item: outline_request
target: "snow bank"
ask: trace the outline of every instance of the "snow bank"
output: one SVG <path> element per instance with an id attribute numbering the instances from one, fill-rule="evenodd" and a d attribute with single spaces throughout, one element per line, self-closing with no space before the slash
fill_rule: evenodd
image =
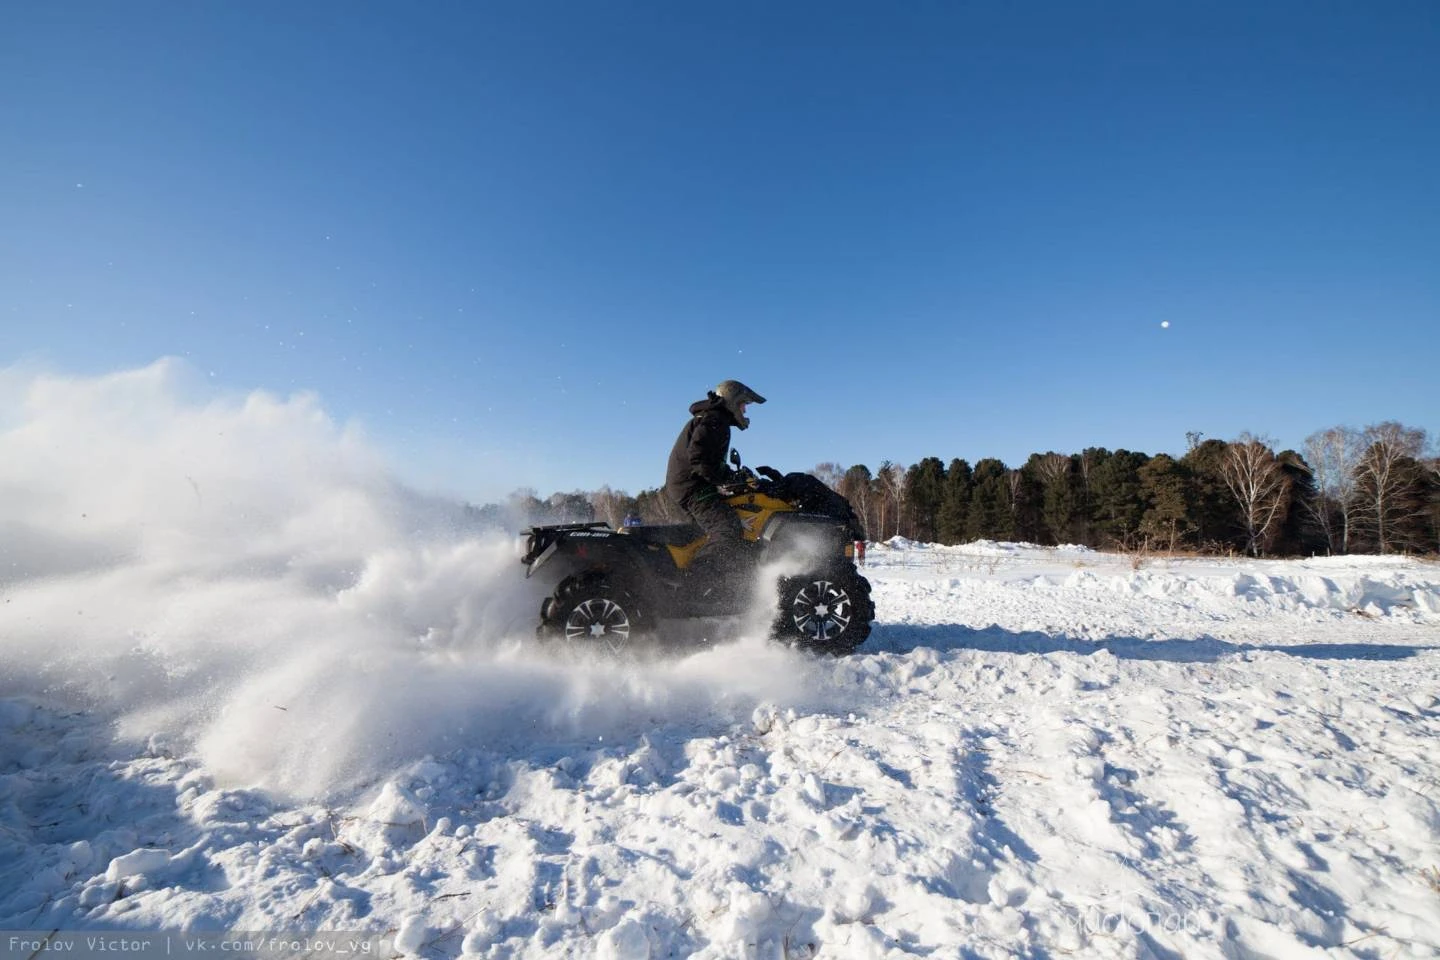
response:
<path id="1" fill-rule="evenodd" d="M 976 622 L 972 612 L 991 603 L 1007 609 L 1052 607 L 1069 597 L 1083 605 L 1114 605 L 1118 598 L 1155 602 L 1168 617 L 1210 621 L 1261 620 L 1283 615 L 1304 622 L 1362 617 L 1424 624 L 1440 618 L 1440 564 L 1403 557 L 1358 556 L 1287 561 L 1225 561 L 1215 558 L 1143 558 L 1101 553 L 1081 547 L 1040 547 L 1028 544 L 981 541 L 952 547 L 893 541 L 872 552 L 867 561 L 870 571 L 888 571 L 926 583 L 915 590 L 928 593 L 935 608 L 927 618 L 942 623 L 958 607 L 965 623 Z M 957 575 L 956 597 L 937 592 L 927 581 L 931 573 Z M 914 613 L 913 596 L 905 601 Z"/>
<path id="2" fill-rule="evenodd" d="M 1179 576 L 1172 572 L 1143 572 L 1106 580 L 1105 587 L 1118 593 L 1165 598 L 1175 602 L 1218 608 L 1237 603 L 1251 613 L 1265 616 L 1274 612 L 1329 611 L 1373 617 L 1392 617 L 1423 620 L 1434 614 L 1440 597 L 1440 583 L 1415 582 L 1402 573 L 1385 579 L 1359 574 L 1324 576 L 1302 571 L 1274 574 L 1257 570 L 1217 577 Z M 1069 582 L 1081 590 L 1096 583 L 1097 577 L 1076 573 Z"/>

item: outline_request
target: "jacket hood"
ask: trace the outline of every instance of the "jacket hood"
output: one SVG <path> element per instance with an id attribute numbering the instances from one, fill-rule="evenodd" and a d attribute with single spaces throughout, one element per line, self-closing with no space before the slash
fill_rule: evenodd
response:
<path id="1" fill-rule="evenodd" d="M 733 425 L 735 420 L 724 399 L 712 392 L 707 394 L 706 398 L 691 404 L 688 411 L 693 415 L 699 415 L 714 411 L 722 412 Z"/>

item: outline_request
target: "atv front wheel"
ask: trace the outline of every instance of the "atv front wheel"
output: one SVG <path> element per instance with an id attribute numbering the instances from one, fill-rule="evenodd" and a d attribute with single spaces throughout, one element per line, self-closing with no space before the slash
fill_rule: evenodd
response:
<path id="1" fill-rule="evenodd" d="M 835 576 L 816 576 L 784 579 L 779 586 L 779 612 L 772 631 L 776 638 L 810 649 L 840 655 L 854 652 L 870 634 L 874 611 L 869 582 L 857 574 L 843 574 Z"/>
<path id="2" fill-rule="evenodd" d="M 644 627 L 645 618 L 633 596 L 627 591 L 614 585 L 601 574 L 587 574 L 568 578 L 560 584 L 553 596 L 545 600 L 541 610 L 541 623 L 537 632 L 541 638 L 565 643 L 573 647 L 597 646 L 615 655 L 628 648 Z"/>

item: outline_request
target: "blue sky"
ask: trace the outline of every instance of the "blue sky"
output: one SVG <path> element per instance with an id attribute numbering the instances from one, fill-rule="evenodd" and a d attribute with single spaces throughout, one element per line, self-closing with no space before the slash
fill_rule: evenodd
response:
<path id="1" fill-rule="evenodd" d="M 770 399 L 736 441 L 750 461 L 785 467 L 998 456 L 1016 465 L 1030 452 L 1095 446 L 1181 453 L 1187 430 L 1225 439 L 1248 429 L 1294 447 L 1319 427 L 1393 419 L 1440 432 L 1434 375 L 1440 330 L 1440 4 L 1420 2 L 1113 3 L 627 3 L 75 2 L 0 7 L 0 366 L 23 362 L 82 375 L 183 356 L 221 392 L 315 390 L 338 421 L 358 421 L 412 481 L 479 501 L 512 491 L 655 487 L 688 404 L 721 378 L 741 378 Z"/>

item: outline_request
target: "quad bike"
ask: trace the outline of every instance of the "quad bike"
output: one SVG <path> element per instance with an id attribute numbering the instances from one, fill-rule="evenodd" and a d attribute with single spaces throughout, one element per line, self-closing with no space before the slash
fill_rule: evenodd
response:
<path id="1" fill-rule="evenodd" d="M 544 577 L 555 585 L 541 605 L 537 636 L 548 641 L 597 646 L 615 653 L 635 645 L 641 638 L 656 639 L 659 620 L 739 617 L 767 607 L 775 611 L 770 635 L 784 643 L 831 654 L 850 654 L 868 637 L 875 612 L 868 581 L 858 573 L 853 559 L 855 542 L 864 540 L 863 529 L 848 502 L 811 475 L 794 473 L 783 475 L 762 466 L 763 478 L 741 464 L 738 453 L 731 452 L 733 482 L 719 488 L 726 503 L 740 515 L 745 549 L 741 576 L 726 576 L 702 564 L 691 570 L 697 552 L 708 540 L 699 526 L 691 524 L 625 526 L 617 530 L 602 522 L 537 526 L 526 530 L 526 578 Z"/>

